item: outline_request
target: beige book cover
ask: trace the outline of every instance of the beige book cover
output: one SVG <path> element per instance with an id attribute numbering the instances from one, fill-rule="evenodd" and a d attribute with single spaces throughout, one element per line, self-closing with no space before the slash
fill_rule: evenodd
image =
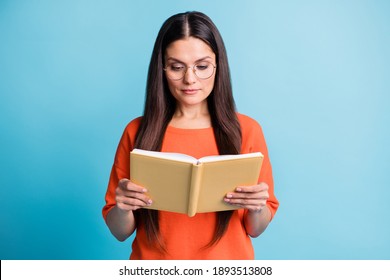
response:
<path id="1" fill-rule="evenodd" d="M 198 213 L 220 211 L 237 209 L 237 207 L 228 204 L 224 202 L 224 198 L 227 193 L 233 191 L 239 186 L 248 186 L 257 184 L 263 159 L 263 155 L 259 152 L 246 154 L 209 156 L 198 159 L 184 154 L 147 151 L 138 149 L 134 149 L 130 155 L 130 180 L 136 184 L 145 187 L 148 191 L 147 193 L 153 201 L 152 205 L 146 208 L 182 213 L 186 214 L 191 217 Z"/>

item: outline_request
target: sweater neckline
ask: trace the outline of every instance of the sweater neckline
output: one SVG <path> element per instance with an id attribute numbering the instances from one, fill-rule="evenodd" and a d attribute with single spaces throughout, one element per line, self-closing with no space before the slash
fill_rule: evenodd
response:
<path id="1" fill-rule="evenodd" d="M 168 124 L 167 131 L 167 132 L 180 133 L 180 134 L 197 133 L 208 132 L 213 131 L 212 127 L 202 128 L 180 128 L 169 125 Z"/>

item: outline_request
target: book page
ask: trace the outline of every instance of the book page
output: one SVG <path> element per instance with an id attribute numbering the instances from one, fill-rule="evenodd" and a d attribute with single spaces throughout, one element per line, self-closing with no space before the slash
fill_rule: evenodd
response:
<path id="1" fill-rule="evenodd" d="M 139 149 L 133 149 L 132 153 L 147 156 L 164 159 L 166 159 L 183 162 L 191 163 L 195 164 L 197 163 L 197 159 L 191 156 L 185 154 L 177 153 L 161 152 L 151 151 Z"/>
<path id="2" fill-rule="evenodd" d="M 201 158 L 200 158 L 198 162 L 210 162 L 221 161 L 237 159 L 250 158 L 258 157 L 262 157 L 262 155 L 260 152 L 257 152 L 253 153 L 244 154 L 228 155 L 222 155 L 208 156 Z"/>

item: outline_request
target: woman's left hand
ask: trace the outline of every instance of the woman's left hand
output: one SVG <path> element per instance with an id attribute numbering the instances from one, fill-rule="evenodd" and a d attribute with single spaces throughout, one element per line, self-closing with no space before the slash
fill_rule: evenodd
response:
<path id="1" fill-rule="evenodd" d="M 250 210 L 250 211 L 259 212 L 264 208 L 269 197 L 268 189 L 270 189 L 266 183 L 262 182 L 257 185 L 249 186 L 241 186 L 236 188 L 234 192 L 230 192 L 225 196 L 224 201 L 230 204 L 238 206 L 238 207 Z"/>

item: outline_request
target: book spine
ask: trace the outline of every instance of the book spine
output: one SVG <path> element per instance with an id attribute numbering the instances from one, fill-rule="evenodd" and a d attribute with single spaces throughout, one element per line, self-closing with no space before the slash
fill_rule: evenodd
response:
<path id="1" fill-rule="evenodd" d="M 193 165 L 192 169 L 191 182 L 189 195 L 188 212 L 188 216 L 192 217 L 196 214 L 197 210 L 200 188 L 202 173 L 203 165 L 202 163 L 198 163 Z"/>

